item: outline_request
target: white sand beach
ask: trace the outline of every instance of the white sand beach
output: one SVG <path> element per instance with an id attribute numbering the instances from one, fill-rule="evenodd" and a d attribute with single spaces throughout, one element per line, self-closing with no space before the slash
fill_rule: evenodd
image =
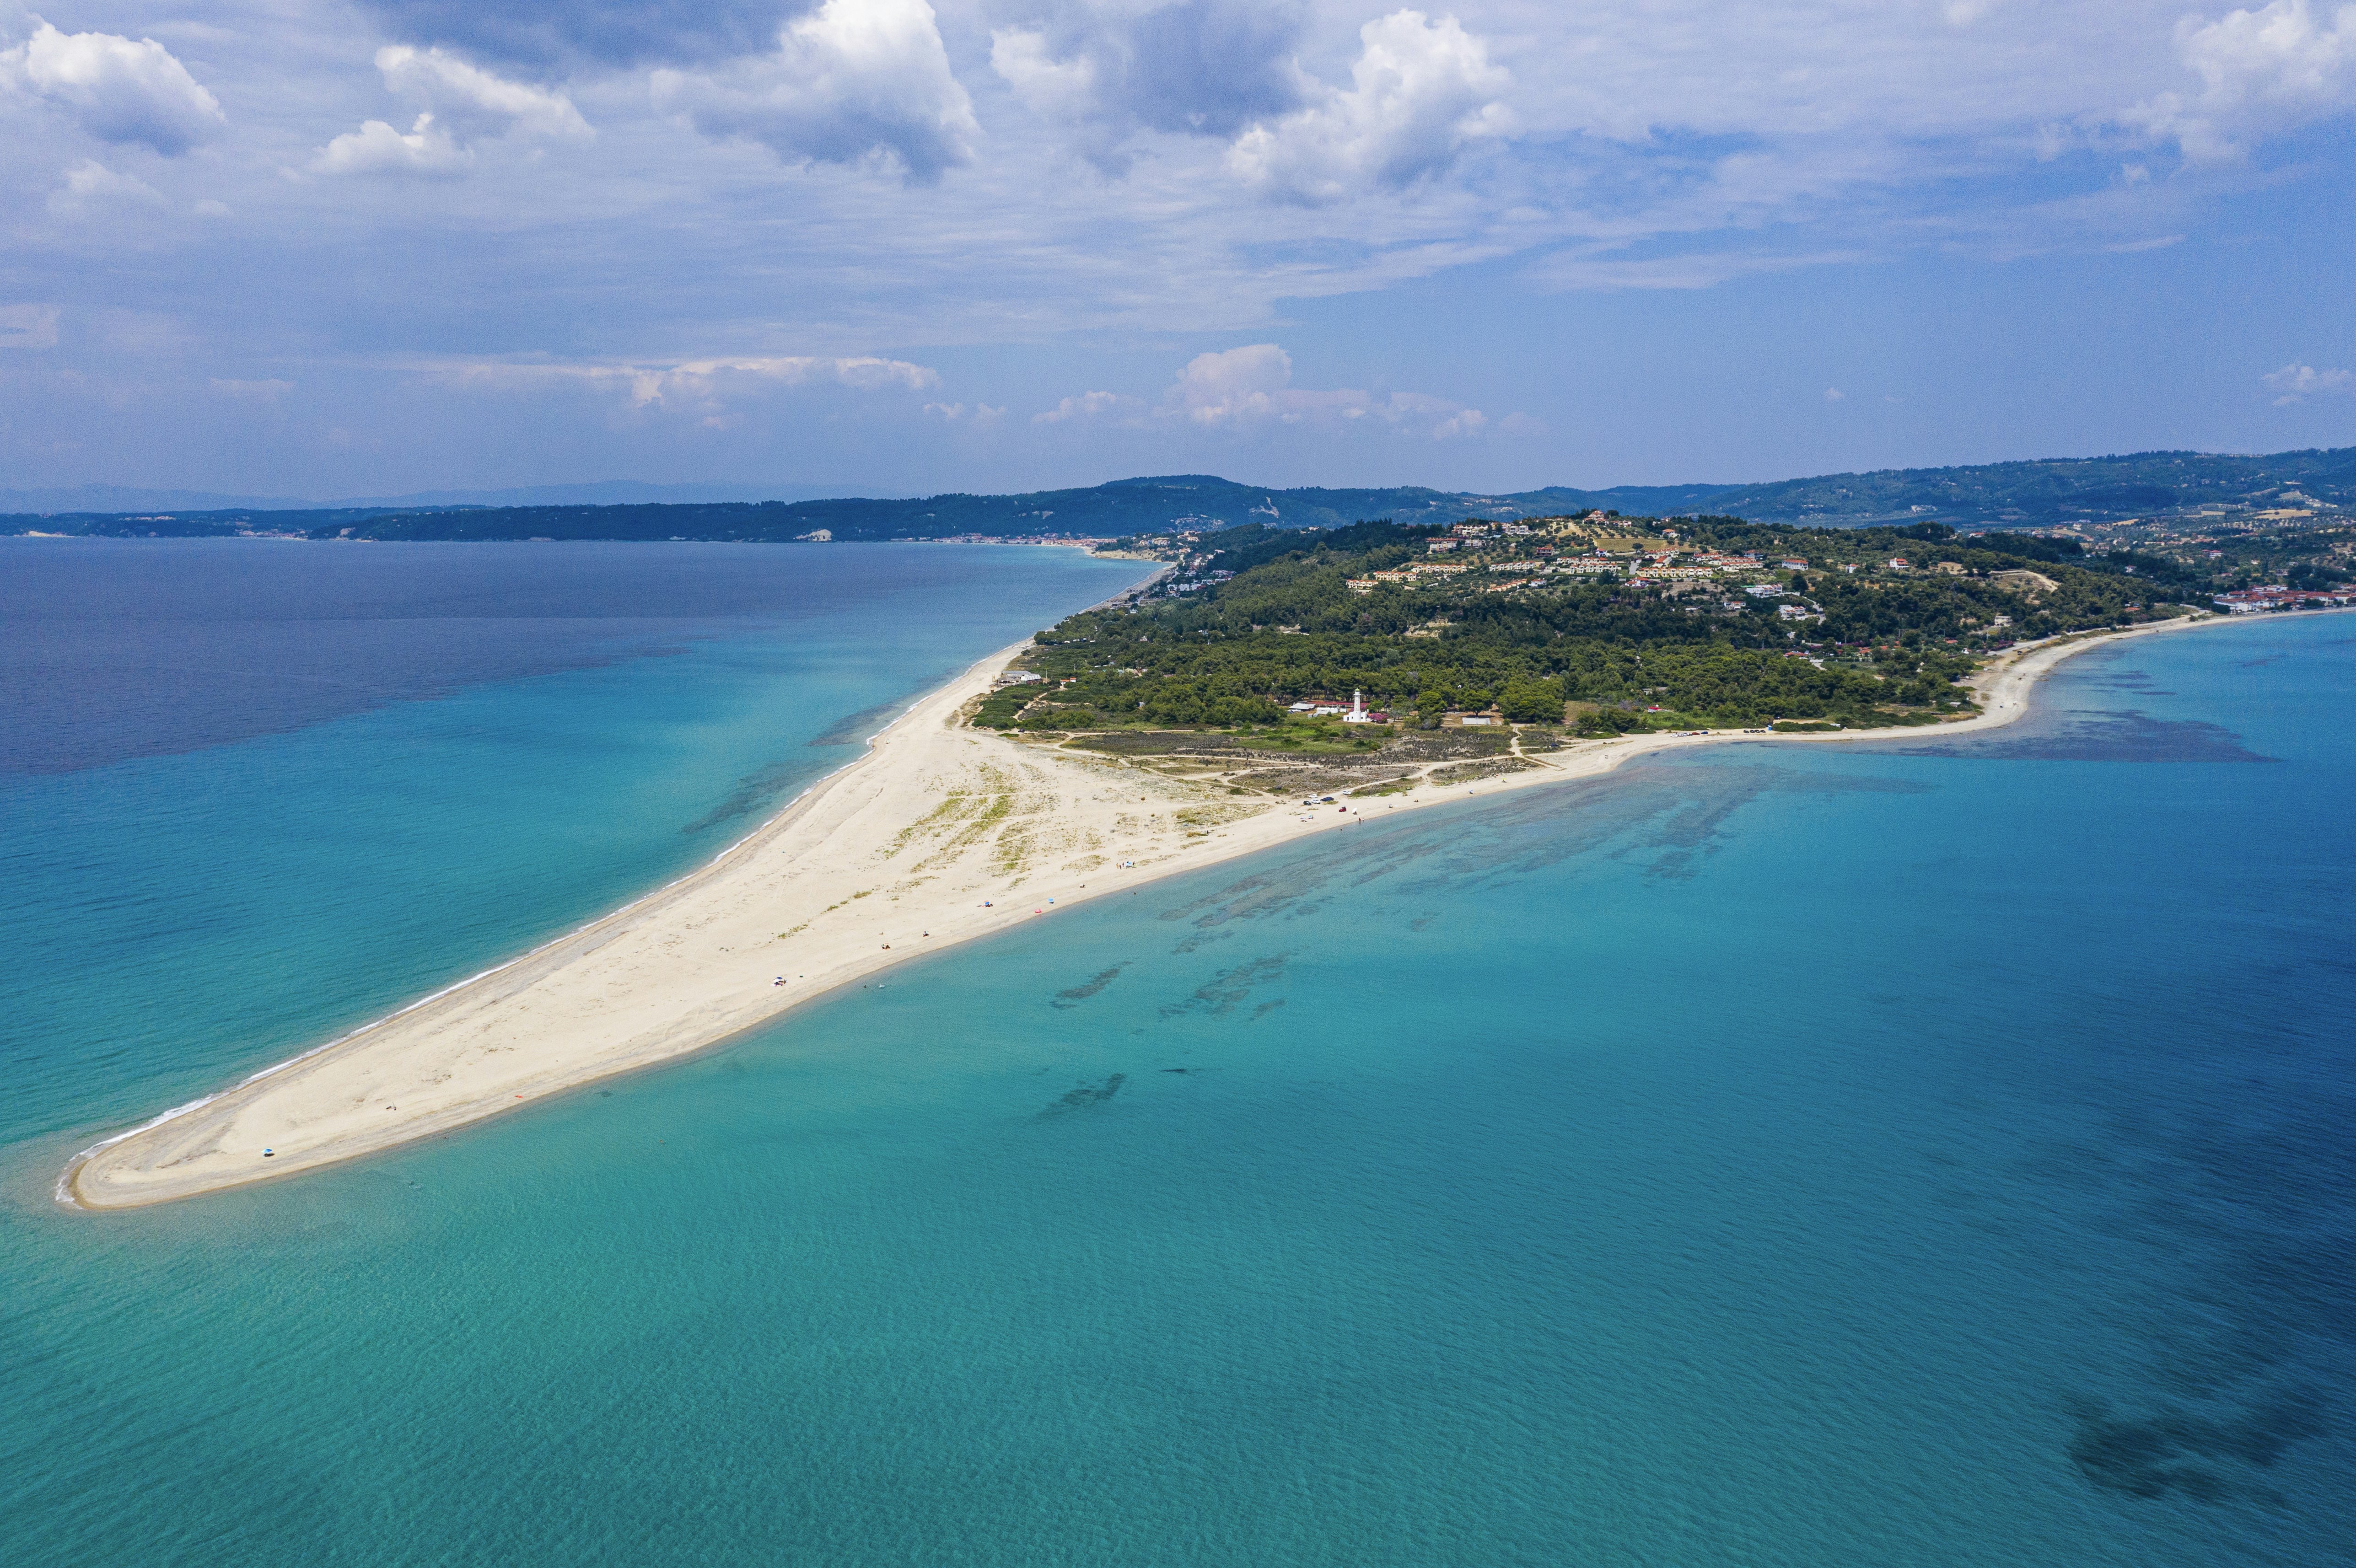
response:
<path id="1" fill-rule="evenodd" d="M 1438 804 L 1595 776 L 1646 752 L 1770 736 L 1728 732 L 1586 741 L 1529 759 L 1523 770 L 1449 785 L 1425 775 L 1383 795 L 1309 807 L 1095 753 L 966 728 L 960 713 L 1025 645 L 999 652 L 916 703 L 847 765 L 705 867 L 570 934 L 343 1038 L 81 1152 L 59 1177 L 59 1200 L 91 1211 L 150 1205 L 287 1176 L 392 1147 L 717 1044 L 895 964 L 1029 922 L 1063 919 L 1157 879 Z M 1981 731 L 2012 722 L 2028 710 L 2033 685 L 2065 657 L 2112 638 L 2225 622 L 2216 617 L 2013 649 L 1976 677 L 1982 713 L 1935 730 L 1772 736 L 1772 743 L 1820 744 Z"/>

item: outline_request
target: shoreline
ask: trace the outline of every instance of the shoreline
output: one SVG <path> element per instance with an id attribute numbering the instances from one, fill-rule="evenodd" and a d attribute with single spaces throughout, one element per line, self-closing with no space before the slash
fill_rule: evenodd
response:
<path id="1" fill-rule="evenodd" d="M 2034 684 L 2072 656 L 2117 640 L 2244 619 L 2208 614 L 2065 637 L 2008 652 L 1970 681 L 1982 710 L 1967 720 L 1908 728 L 1777 734 L 1713 731 L 1579 742 L 1521 771 L 1454 786 L 1430 783 L 1326 810 L 1261 800 L 1249 805 L 1119 761 L 965 728 L 958 715 L 1030 642 L 999 650 L 911 703 L 867 741 L 863 753 L 815 781 L 776 815 L 691 870 L 553 939 L 352 1030 L 80 1149 L 58 1175 L 57 1203 L 85 1213 L 148 1206 L 290 1176 L 404 1146 L 618 1074 L 667 1063 L 732 1040 L 881 970 L 1165 878 L 1269 849 L 1372 816 L 1601 775 L 1654 752 L 1732 741 L 1870 741 L 1999 729 L 2025 715 Z M 1052 869 L 1040 861 L 1076 849 L 1077 856 Z"/>

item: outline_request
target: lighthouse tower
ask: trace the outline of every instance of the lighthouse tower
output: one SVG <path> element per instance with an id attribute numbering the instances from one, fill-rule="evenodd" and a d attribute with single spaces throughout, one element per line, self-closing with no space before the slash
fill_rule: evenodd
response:
<path id="1" fill-rule="evenodd" d="M 1350 724 L 1363 724 L 1371 721 L 1363 705 L 1363 695 L 1361 691 L 1354 689 L 1352 709 L 1344 716 L 1344 722 Z"/>

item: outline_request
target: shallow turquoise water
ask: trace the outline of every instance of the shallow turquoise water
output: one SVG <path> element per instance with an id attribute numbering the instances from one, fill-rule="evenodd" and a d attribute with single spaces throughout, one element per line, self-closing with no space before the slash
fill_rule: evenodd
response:
<path id="1" fill-rule="evenodd" d="M 131 859 L 70 870 L 11 939 L 45 944 L 37 1056 L 12 1101 L 0 1352 L 0 1515 L 25 1561 L 798 1563 L 2343 1563 L 2356 1533 L 2356 623 L 2323 618 L 2234 626 L 2087 656 L 2048 686 L 2047 719 L 1975 748 L 1728 748 L 1621 777 L 1385 821 L 894 972 L 729 1050 L 362 1166 L 197 1204 L 102 1221 L 57 1214 L 45 1188 L 75 1133 L 208 1085 L 252 1047 L 249 1016 L 292 1034 L 375 1008 L 414 973 L 366 967 L 367 923 L 320 896 L 271 914 L 289 875 L 230 811 L 202 873 L 241 918 L 193 937 L 192 994 L 142 999 L 115 945 Z M 613 784 L 467 886 L 471 917 L 435 973 L 462 971 L 634 876 L 605 844 L 655 790 L 677 820 L 694 792 Z M 509 687 L 202 753 L 205 767 L 254 772 L 320 835 L 341 833 L 334 753 L 399 735 L 429 775 L 466 701 L 498 703 Z M 504 708 L 521 750 L 575 754 L 580 719 L 638 732 L 612 697 Z M 274 1000 L 232 1005 L 200 981 L 219 963 Z M 314 773 L 249 754 L 296 742 L 321 748 Z M 431 825 L 382 825 L 396 868 Z"/>
<path id="2" fill-rule="evenodd" d="M 1068 609 L 1119 592 L 1142 569 L 1065 549 L 991 547 L 436 546 L 312 550 L 263 541 L 9 541 L 0 552 L 0 592 L 41 580 L 0 630 L 0 668 L 63 695 L 24 714 L 75 709 L 81 752 L 131 759 L 68 772 L 9 773 L 8 759 L 48 752 L 10 735 L 0 759 L 0 948 L 16 959 L 0 976 L 0 1043 L 13 1095 L 0 1140 L 141 1118 L 510 956 L 710 858 L 859 749 L 901 704 Z M 371 711 L 316 703 L 287 730 L 171 755 L 136 756 L 150 733 L 186 742 L 192 669 L 232 702 L 193 726 L 239 735 L 239 695 L 311 681 L 386 694 Z M 27 634 L 30 613 L 59 600 L 91 607 L 60 635 Z M 194 608 L 155 588 L 193 577 L 202 585 Z M 530 676 L 465 683 L 466 669 Z"/>

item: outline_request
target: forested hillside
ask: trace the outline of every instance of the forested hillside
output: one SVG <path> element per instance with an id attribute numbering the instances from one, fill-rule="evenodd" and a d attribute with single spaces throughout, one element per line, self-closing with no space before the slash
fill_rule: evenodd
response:
<path id="1" fill-rule="evenodd" d="M 1305 540 L 1260 528 L 1206 538 L 1169 588 L 1201 587 L 1073 617 L 1041 635 L 1029 667 L 1046 678 L 984 720 L 1066 732 L 1188 725 L 1248 730 L 1308 723 L 1287 713 L 1296 701 L 1340 702 L 1356 689 L 1401 726 L 1438 727 L 1449 714 L 1483 713 L 1591 733 L 1796 720 L 1880 724 L 1928 721 L 1965 707 L 1954 684 L 1984 652 L 2019 639 L 2173 614 L 2205 596 L 2197 581 L 2088 553 L 2073 540 L 1959 534 L 1941 525 L 1857 529 L 1772 528 L 1728 517 L 1448 529 L 1370 523 Z"/>

